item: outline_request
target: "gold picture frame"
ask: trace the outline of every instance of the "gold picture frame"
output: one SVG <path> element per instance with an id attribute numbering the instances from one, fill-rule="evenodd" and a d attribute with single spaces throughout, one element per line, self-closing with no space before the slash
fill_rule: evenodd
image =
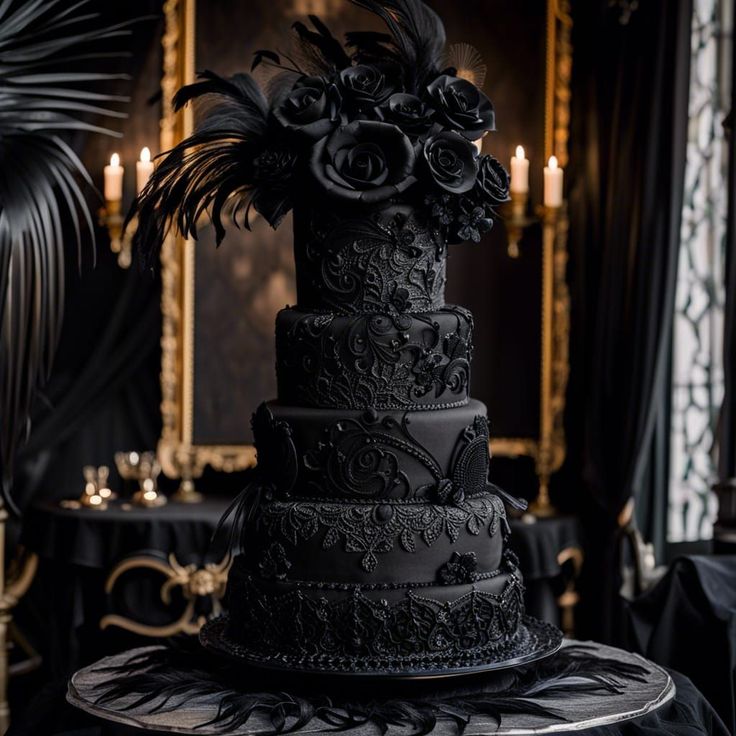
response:
<path id="1" fill-rule="evenodd" d="M 569 369 L 569 346 L 570 304 L 566 275 L 568 256 L 567 246 L 568 224 L 566 206 L 555 210 L 539 209 L 542 226 L 541 364 L 540 369 L 540 422 L 538 439 L 495 437 L 490 443 L 492 455 L 508 457 L 529 457 L 533 459 L 539 481 L 539 494 L 534 510 L 542 514 L 550 512 L 549 484 L 552 474 L 560 468 L 565 458 L 566 444 L 563 422 Z M 547 0 L 547 15 L 545 103 L 545 162 L 554 154 L 563 169 L 568 163 L 572 58 L 572 22 L 570 0 Z"/>
<path id="2" fill-rule="evenodd" d="M 181 479 L 179 499 L 194 501 L 193 482 L 207 466 L 224 471 L 242 470 L 255 465 L 255 448 L 251 445 L 198 445 L 193 442 L 194 242 L 171 234 L 162 248 L 162 365 L 161 370 L 163 427 L 158 449 L 162 469 L 167 476 Z M 539 435 L 535 438 L 496 438 L 491 441 L 491 451 L 498 456 L 525 456 L 533 458 L 540 481 L 540 499 L 546 500 L 550 476 L 563 464 L 566 448 L 562 421 L 568 376 L 569 296 L 566 280 L 567 252 L 567 221 L 565 209 L 558 211 L 540 211 L 543 233 L 540 417 Z M 196 34 L 196 0 L 165 0 L 165 28 L 163 39 L 163 110 L 160 134 L 160 150 L 167 151 L 191 132 L 193 121 L 191 107 L 175 113 L 171 105 L 174 93 L 181 86 L 194 81 L 194 54 Z M 572 61 L 570 0 L 547 0 L 547 17 L 545 103 L 545 160 L 554 153 L 563 168 L 568 160 L 570 81 Z"/>

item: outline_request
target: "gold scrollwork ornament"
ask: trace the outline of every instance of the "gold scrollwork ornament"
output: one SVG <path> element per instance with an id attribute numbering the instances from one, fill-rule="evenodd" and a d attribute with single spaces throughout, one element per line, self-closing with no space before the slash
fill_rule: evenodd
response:
<path id="1" fill-rule="evenodd" d="M 212 618 L 221 613 L 231 559 L 229 554 L 218 563 L 207 563 L 201 568 L 195 564 L 181 565 L 172 552 L 167 561 L 147 555 L 132 557 L 124 560 L 115 567 L 107 579 L 105 586 L 106 593 L 109 595 L 122 575 L 130 571 L 150 569 L 161 573 L 166 577 L 160 589 L 160 598 L 167 607 L 172 603 L 172 590 L 180 588 L 187 604 L 180 616 L 170 623 L 163 625 L 150 625 L 116 614 L 105 615 L 100 622 L 101 630 L 113 625 L 145 637 L 168 637 L 180 633 L 195 635 L 206 621 L 206 617 L 195 612 L 198 599 L 210 598 Z"/>

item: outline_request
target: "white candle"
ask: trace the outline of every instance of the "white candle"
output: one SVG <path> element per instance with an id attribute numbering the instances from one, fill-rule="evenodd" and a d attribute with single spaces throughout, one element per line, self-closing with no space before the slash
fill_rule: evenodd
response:
<path id="1" fill-rule="evenodd" d="M 544 169 L 544 205 L 547 207 L 561 207 L 563 200 L 563 170 L 558 167 L 558 161 L 554 155 L 549 158 L 548 165 Z"/>
<path id="2" fill-rule="evenodd" d="M 110 160 L 110 164 L 104 167 L 104 192 L 105 200 L 109 202 L 116 202 L 122 200 L 124 168 L 120 164 L 120 159 L 118 153 L 113 153 Z"/>
<path id="3" fill-rule="evenodd" d="M 510 188 L 512 192 L 523 194 L 529 192 L 529 160 L 525 158 L 524 148 L 520 145 L 516 147 L 516 155 L 511 157 L 511 165 Z"/>
<path id="4" fill-rule="evenodd" d="M 151 160 L 151 153 L 149 147 L 145 147 L 141 150 L 139 159 L 136 163 L 136 177 L 137 193 L 140 193 L 144 188 L 153 172 L 154 166 L 153 162 Z"/>

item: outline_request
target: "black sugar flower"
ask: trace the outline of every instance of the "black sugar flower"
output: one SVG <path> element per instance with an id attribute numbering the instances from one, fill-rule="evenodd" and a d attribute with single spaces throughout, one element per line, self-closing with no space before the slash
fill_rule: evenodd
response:
<path id="1" fill-rule="evenodd" d="M 472 208 L 469 212 L 461 212 L 458 216 L 458 221 L 457 234 L 459 239 L 463 241 L 471 240 L 476 243 L 480 241 L 482 235 L 491 229 L 493 222 L 486 214 L 483 207 L 477 206 Z"/>
<path id="2" fill-rule="evenodd" d="M 478 169 L 475 146 L 455 132 L 443 132 L 428 138 L 423 147 L 424 159 L 434 182 L 443 189 L 453 194 L 460 194 L 469 191 L 475 186 Z"/>
<path id="3" fill-rule="evenodd" d="M 472 83 L 464 79 L 447 75 L 441 75 L 428 85 L 427 93 L 432 103 L 437 110 L 437 117 L 449 128 L 456 131 L 469 140 L 476 140 L 486 131 L 495 130 L 495 116 L 493 106 L 489 99 Z"/>
<path id="4" fill-rule="evenodd" d="M 264 579 L 271 580 L 281 580 L 285 579 L 291 564 L 287 558 L 284 547 L 279 543 L 273 543 L 263 551 L 258 567 L 261 575 Z"/>
<path id="5" fill-rule="evenodd" d="M 382 105 L 376 108 L 376 113 L 381 120 L 398 125 L 409 137 L 416 138 L 425 134 L 433 127 L 434 110 L 427 105 L 424 101 L 413 95 L 405 93 L 394 93 Z"/>
<path id="6" fill-rule="evenodd" d="M 373 65 L 361 64 L 343 69 L 339 78 L 342 91 L 345 98 L 351 102 L 360 110 L 371 109 L 381 104 L 391 96 L 397 90 L 396 83 L 398 76 L 397 70 L 391 68 L 385 69 Z"/>
<path id="7" fill-rule="evenodd" d="M 314 146 L 310 163 L 311 173 L 330 195 L 344 201 L 372 204 L 382 202 L 404 191 L 417 181 L 413 173 L 415 161 L 415 154 L 411 142 L 396 126 L 374 121 L 356 121 L 346 126 L 339 128 L 328 138 L 321 140 Z"/>
<path id="8" fill-rule="evenodd" d="M 317 140 L 329 134 L 340 123 L 341 94 L 334 83 L 324 77 L 314 76 L 304 76 L 299 79 L 291 90 L 279 99 L 273 107 L 273 115 L 284 128 L 297 132 L 312 140 Z"/>
<path id="9" fill-rule="evenodd" d="M 477 560 L 475 552 L 460 553 L 454 551 L 450 559 L 438 571 L 438 577 L 440 582 L 446 585 L 456 585 L 472 583 L 477 579 Z"/>
<path id="10" fill-rule="evenodd" d="M 508 201 L 509 197 L 509 175 L 501 163 L 494 157 L 490 155 L 482 155 L 479 160 L 479 168 L 476 185 L 474 189 L 474 195 L 479 204 L 490 208 Z"/>

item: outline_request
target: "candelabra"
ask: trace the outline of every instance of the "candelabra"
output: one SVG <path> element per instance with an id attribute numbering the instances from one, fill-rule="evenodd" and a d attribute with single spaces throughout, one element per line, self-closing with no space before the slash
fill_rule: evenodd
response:
<path id="1" fill-rule="evenodd" d="M 100 225 L 105 227 L 109 233 L 111 250 L 118 255 L 118 264 L 123 268 L 128 268 L 132 261 L 132 242 L 137 226 L 137 219 L 131 219 L 123 232 L 124 219 L 122 215 L 124 168 L 121 164 L 120 157 L 117 153 L 112 153 L 109 165 L 104 166 L 104 189 L 106 204 L 99 212 L 99 219 Z M 136 163 L 136 191 L 140 193 L 144 189 L 154 169 L 149 147 L 145 147 L 141 150 L 140 158 Z"/>
<path id="2" fill-rule="evenodd" d="M 525 230 L 537 220 L 528 215 L 528 192 L 512 192 L 510 201 L 504 205 L 505 224 L 508 238 L 507 251 L 510 258 L 518 258 L 520 254 L 520 243 L 523 237 Z"/>
<path id="3" fill-rule="evenodd" d="M 159 492 L 157 481 L 161 468 L 154 452 L 148 452 L 140 453 L 134 451 L 130 452 L 117 452 L 114 457 L 118 471 L 123 479 L 127 481 L 133 480 L 138 482 L 139 487 L 132 497 L 132 503 L 148 508 L 161 506 L 167 503 L 166 497 Z"/>
<path id="4" fill-rule="evenodd" d="M 132 218 L 127 227 L 123 230 L 124 218 L 122 214 L 122 200 L 107 200 L 105 206 L 100 209 L 98 215 L 99 224 L 107 229 L 110 241 L 110 250 L 117 255 L 118 266 L 125 269 L 129 268 L 132 262 L 132 242 L 137 226 L 137 218 Z"/>

